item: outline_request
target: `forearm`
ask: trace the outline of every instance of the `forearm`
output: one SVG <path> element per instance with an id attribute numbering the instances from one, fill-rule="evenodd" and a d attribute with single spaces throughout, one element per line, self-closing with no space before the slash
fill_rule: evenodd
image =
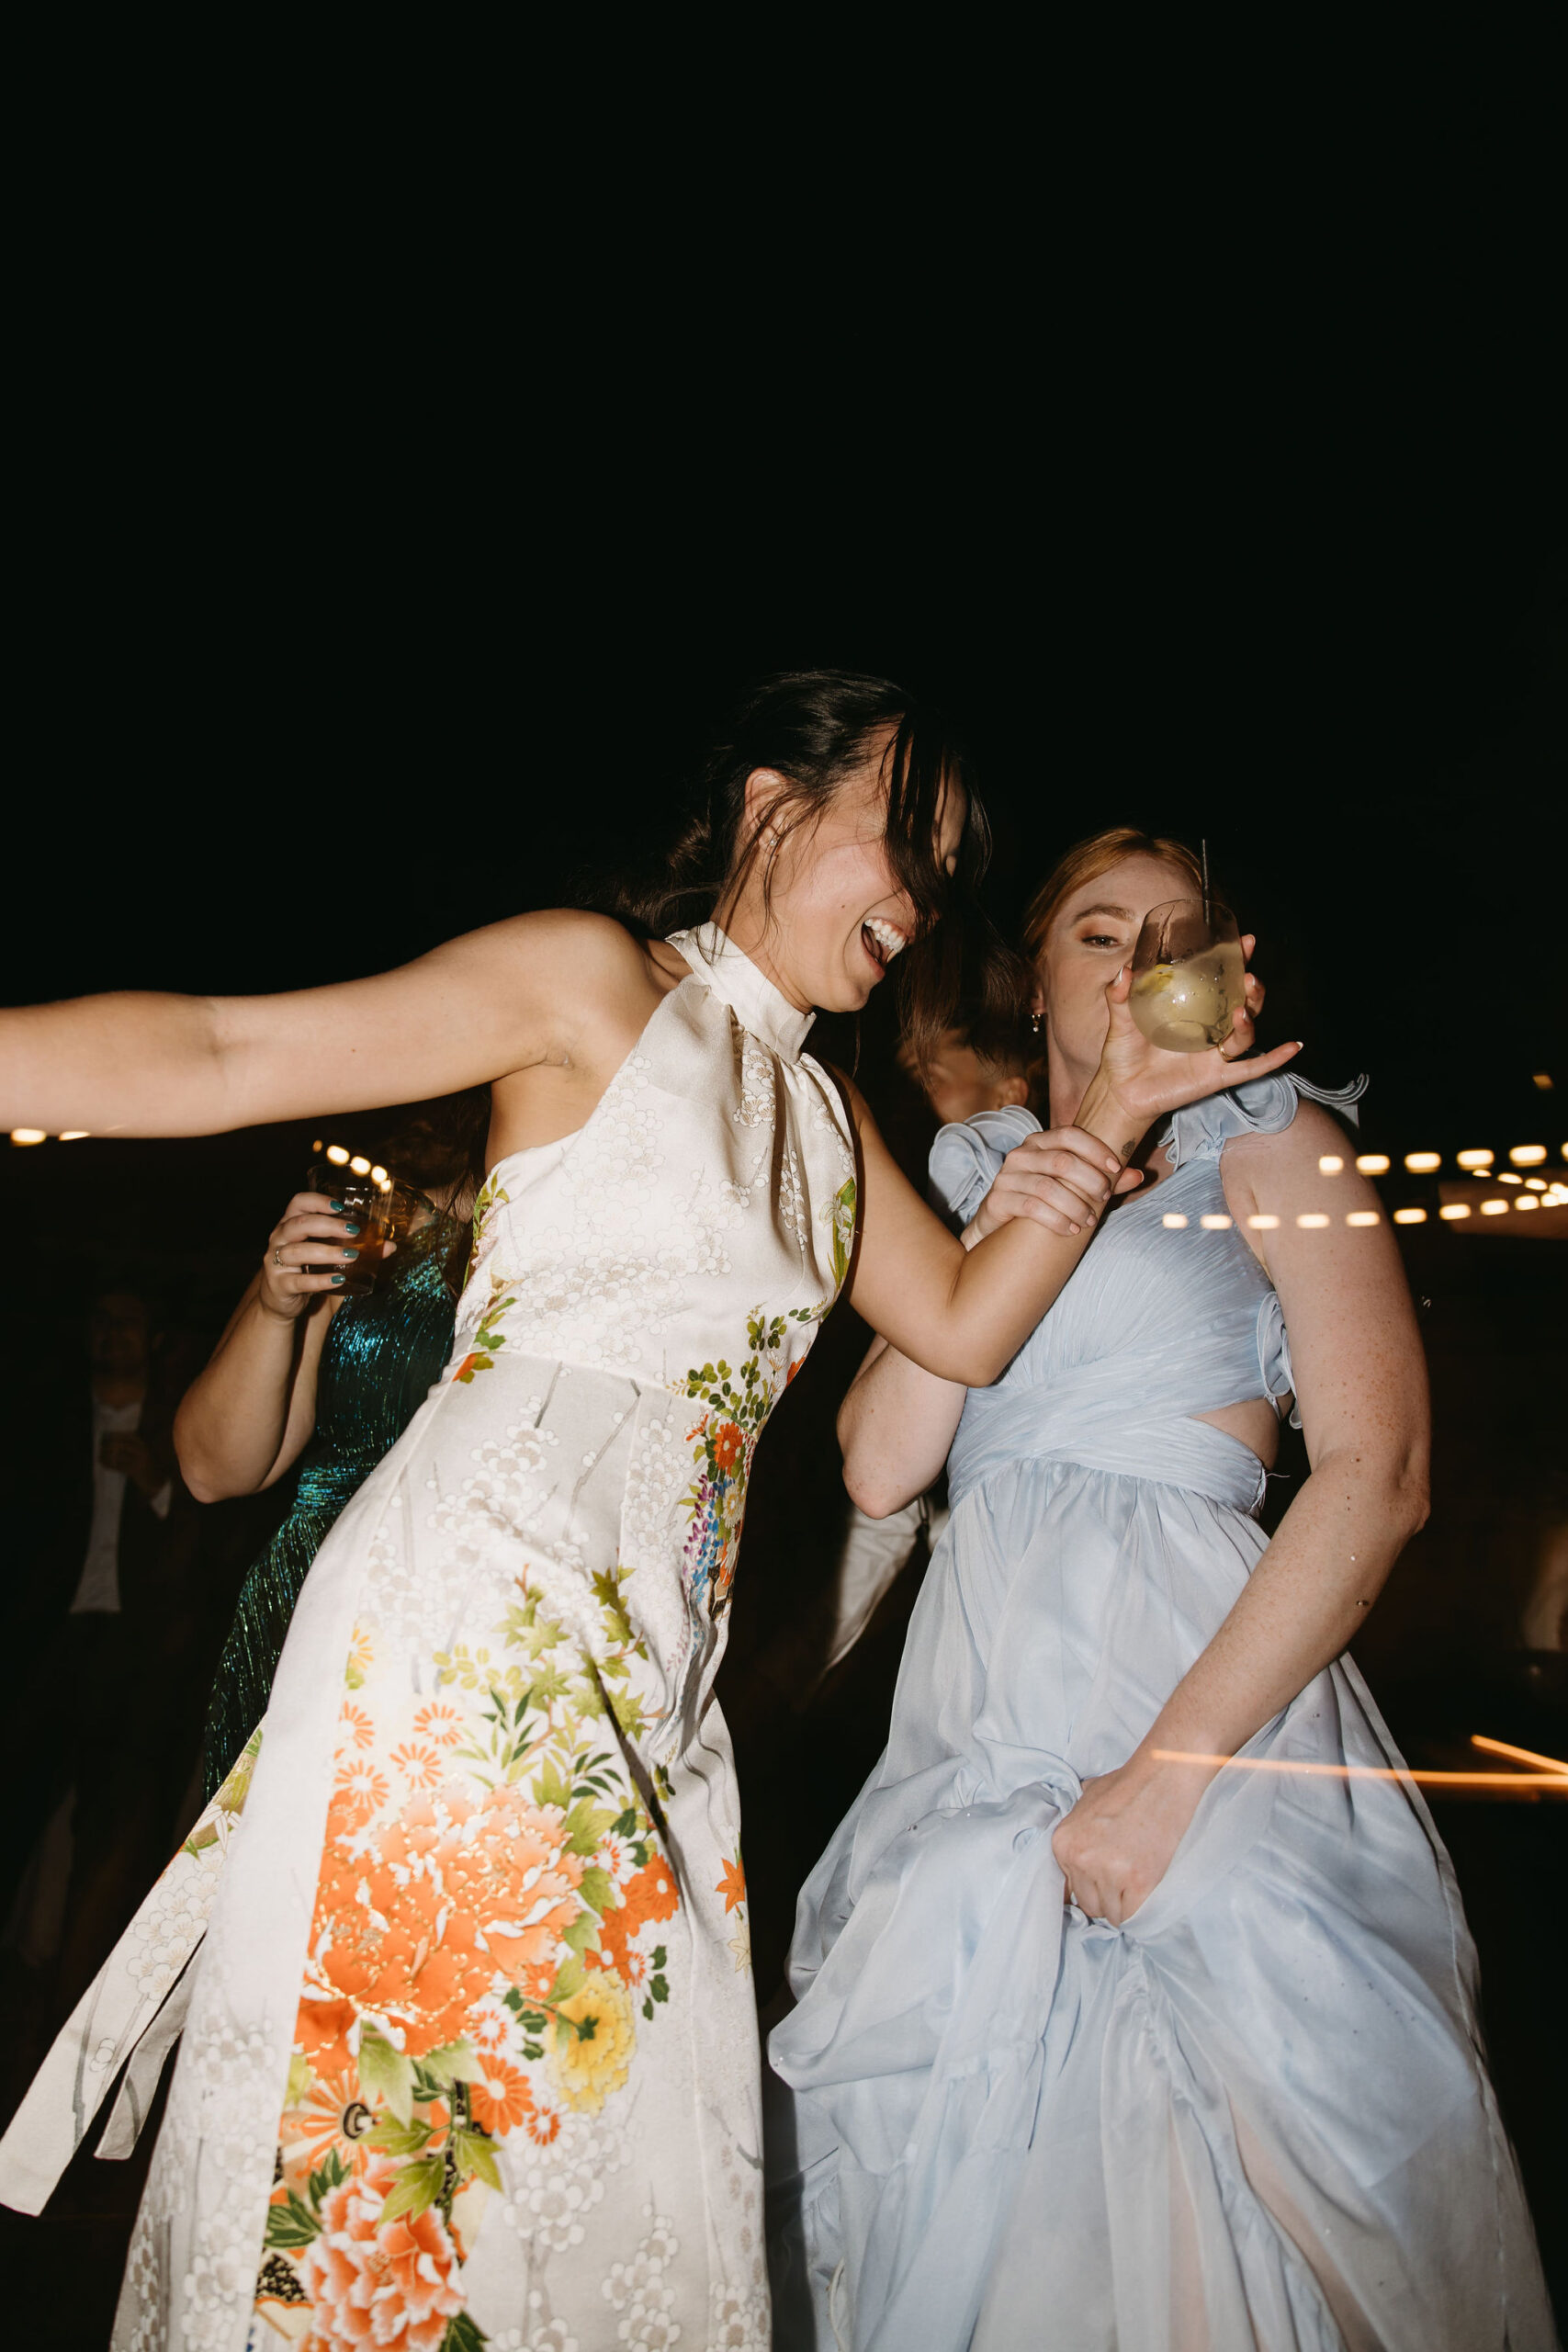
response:
<path id="1" fill-rule="evenodd" d="M 987 1386 L 999 1376 L 1045 1314 L 1077 1267 L 1096 1228 L 1097 1218 L 1086 1211 L 1079 1230 L 1064 1235 L 1031 1219 L 1012 1217 L 998 1229 L 981 1238 L 985 1209 L 964 1237 L 964 1255 L 953 1258 L 944 1310 L 934 1319 L 930 1334 L 885 1333 L 918 1364 L 940 1379 L 970 1386 Z M 1144 1128 L 1117 1102 L 1101 1075 L 1096 1074 L 1077 1113 L 1076 1125 L 1106 1146 L 1117 1167 L 1123 1167 L 1137 1147 Z"/>
<path id="2" fill-rule="evenodd" d="M 967 1393 L 964 1385 L 941 1380 L 890 1346 L 883 1346 L 867 1362 L 846 1395 L 838 1416 L 838 1434 L 843 1453 L 845 1484 L 852 1500 L 871 1518 L 885 1518 L 926 1490 L 944 1464 Z"/>
<path id="3" fill-rule="evenodd" d="M 51 1133 L 76 1127 L 95 1135 L 154 1136 L 220 1132 L 231 1124 L 225 1059 L 215 1008 L 209 1000 L 154 993 L 119 993 L 0 1012 L 0 1091 L 5 1107 L 0 1125 L 33 1125 Z"/>
<path id="4" fill-rule="evenodd" d="M 310 1318 L 283 1319 L 261 1303 L 259 1276 L 237 1310 L 207 1367 L 184 1396 L 175 1421 L 175 1444 L 185 1481 L 198 1500 L 212 1501 L 260 1491 L 281 1466 L 302 1352 L 310 1338 Z"/>
<path id="5" fill-rule="evenodd" d="M 1158 1749 L 1193 1755 L 1233 1755 L 1346 1648 L 1361 1626 L 1395 1559 L 1427 1516 L 1425 1468 L 1413 1461 L 1371 1463 L 1348 1452 L 1328 1455 L 1313 1472 L 1221 1628 L 1162 1709 L 1139 1749 L 1145 1757 Z"/>

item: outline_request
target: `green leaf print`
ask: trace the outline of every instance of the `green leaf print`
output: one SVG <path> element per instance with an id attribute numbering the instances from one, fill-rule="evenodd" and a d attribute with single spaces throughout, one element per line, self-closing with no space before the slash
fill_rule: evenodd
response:
<path id="1" fill-rule="evenodd" d="M 466 2036 L 429 2052 L 420 2061 L 422 2068 L 439 2083 L 445 2085 L 461 2082 L 472 2082 L 481 2078 L 482 2070 L 474 2043 Z"/>
<path id="2" fill-rule="evenodd" d="M 414 2086 L 413 2061 L 397 2050 L 370 2024 L 362 2023 L 358 2064 L 359 2085 L 367 2104 L 373 2104 L 378 2092 L 397 2120 L 406 2126 L 412 2121 Z"/>
<path id="3" fill-rule="evenodd" d="M 416 2216 L 435 2202 L 441 2192 L 446 2171 L 444 2155 L 429 2155 L 409 2164 L 385 2199 L 377 2226 L 380 2228 L 394 2220 L 406 2216 Z"/>
<path id="4" fill-rule="evenodd" d="M 490 2340 L 467 2312 L 460 2312 L 452 2318 L 441 2340 L 437 2352 L 483 2352 Z"/>
<path id="5" fill-rule="evenodd" d="M 285 2202 L 268 2206 L 265 2245 L 271 2249 L 299 2249 L 310 2245 L 320 2233 L 321 2223 L 316 2214 L 292 2191 L 288 2191 Z"/>
<path id="6" fill-rule="evenodd" d="M 362 2135 L 365 2146 L 399 2158 L 418 2154 L 431 2138 L 430 2127 L 420 2120 L 404 2125 L 395 2122 L 382 2122 Z"/>
<path id="7" fill-rule="evenodd" d="M 488 2137 L 476 2128 L 465 2127 L 453 2131 L 452 2144 L 455 2161 L 460 2177 L 476 2176 L 492 2188 L 500 2190 L 502 2184 L 491 2144 Z"/>

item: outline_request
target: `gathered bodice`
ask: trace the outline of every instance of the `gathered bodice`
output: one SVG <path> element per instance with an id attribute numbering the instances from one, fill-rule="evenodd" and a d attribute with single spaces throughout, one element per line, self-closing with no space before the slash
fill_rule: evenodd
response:
<path id="1" fill-rule="evenodd" d="M 684 1386 L 705 1366 L 720 1384 L 759 1351 L 754 1327 L 762 1318 L 766 1375 L 775 1392 L 805 1353 L 847 1270 L 856 1212 L 854 1163 L 843 1111 L 824 1072 L 801 1048 L 811 1023 L 715 924 L 671 938 L 692 970 L 663 999 L 582 1129 L 552 1144 L 510 1155 L 494 1168 L 477 1204 L 475 1251 L 459 1312 L 453 1377 L 498 1362 L 497 1350 L 619 1374 L 662 1386 Z"/>
<path id="2" fill-rule="evenodd" d="M 1235 1136 L 1278 1133 L 1292 1123 L 1303 1093 L 1349 1115 L 1366 1080 L 1334 1093 L 1285 1075 L 1261 1079 L 1181 1109 L 1169 1122 L 1166 1148 L 1172 1172 L 1143 1197 L 1134 1195 L 1109 1216 L 1073 1276 L 999 1381 L 969 1394 L 949 1461 L 953 1503 L 998 1467 L 1022 1457 L 1063 1459 L 1198 1488 L 1242 1510 L 1255 1510 L 1263 1497 L 1264 1468 L 1248 1447 L 1195 1416 L 1265 1396 L 1281 1399 L 1294 1390 L 1288 1340 L 1277 1294 L 1228 1210 L 1220 1172 L 1223 1148 Z M 965 1223 L 974 1216 L 1009 1151 L 1040 1125 L 1031 1112 L 1008 1108 L 941 1130 L 931 1151 L 932 1191 Z"/>

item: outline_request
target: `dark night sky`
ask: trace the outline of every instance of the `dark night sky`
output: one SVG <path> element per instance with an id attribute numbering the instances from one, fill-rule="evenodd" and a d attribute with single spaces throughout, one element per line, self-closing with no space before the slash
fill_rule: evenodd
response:
<path id="1" fill-rule="evenodd" d="M 473 923 L 559 899 L 574 868 L 666 833 L 714 714 L 750 673 L 811 661 L 878 668 L 944 703 L 973 740 L 999 838 L 993 901 L 1005 922 L 1058 848 L 1111 820 L 1207 836 L 1273 989 L 1273 1035 L 1303 1034 L 1309 1075 L 1373 1070 L 1369 1130 L 1452 1146 L 1540 1114 L 1530 1072 L 1550 1069 L 1568 1100 L 1560 985 L 1568 565 L 1548 185 L 1529 140 L 1498 117 L 1496 151 L 1443 132 L 1383 208 L 1322 209 L 1321 188 L 1202 209 L 1149 183 L 1122 218 L 965 245 L 957 216 L 898 281 L 862 288 L 858 336 L 825 306 L 858 299 L 848 246 L 832 292 L 773 246 L 741 280 L 705 251 L 660 277 L 641 230 L 581 277 L 601 310 L 583 330 L 555 273 L 542 302 L 463 328 L 439 238 L 356 250 L 355 292 L 292 220 L 253 213 L 197 288 L 186 249 L 130 269 L 129 232 L 102 219 L 82 247 L 105 305 L 97 370 L 38 356 L 13 720 L 19 804 L 0 992 L 15 1002 L 128 984 L 265 989 L 385 967 Z"/>

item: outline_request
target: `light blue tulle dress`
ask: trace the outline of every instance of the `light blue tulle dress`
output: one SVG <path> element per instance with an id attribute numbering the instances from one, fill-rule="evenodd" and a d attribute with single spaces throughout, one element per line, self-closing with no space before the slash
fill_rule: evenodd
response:
<path id="1" fill-rule="evenodd" d="M 1200 1221 L 1227 1215 L 1219 1162 L 1228 1138 L 1287 1127 L 1304 1088 L 1274 1077 L 1176 1114 L 1166 1182 L 1118 1209 L 1006 1375 L 968 1397 L 948 1465 L 953 1511 L 912 1618 L 886 1753 L 801 1894 L 789 1973 L 797 2006 L 771 2036 L 771 2169 L 777 2346 L 866 2352 L 1546 2352 L 1555 2340 L 1527 2207 L 1489 2083 L 1475 2016 L 1475 1961 L 1449 1860 L 1416 1788 L 1406 1780 L 1231 1770 L 1213 1781 L 1163 1883 L 1122 1928 L 1066 1910 L 1051 1834 L 1087 1781 L 1122 1763 L 1229 1611 L 1265 1547 L 1258 1457 L 1196 1414 L 1293 1386 L 1279 1300 L 1240 1232 Z M 1362 1679 L 1348 1656 L 1327 1668 L 1241 1753 L 1280 1762 L 1403 1768 Z M 933 1187 L 967 1220 L 1032 1116 L 1006 1111 L 942 1131 L 932 1153 Z"/>

